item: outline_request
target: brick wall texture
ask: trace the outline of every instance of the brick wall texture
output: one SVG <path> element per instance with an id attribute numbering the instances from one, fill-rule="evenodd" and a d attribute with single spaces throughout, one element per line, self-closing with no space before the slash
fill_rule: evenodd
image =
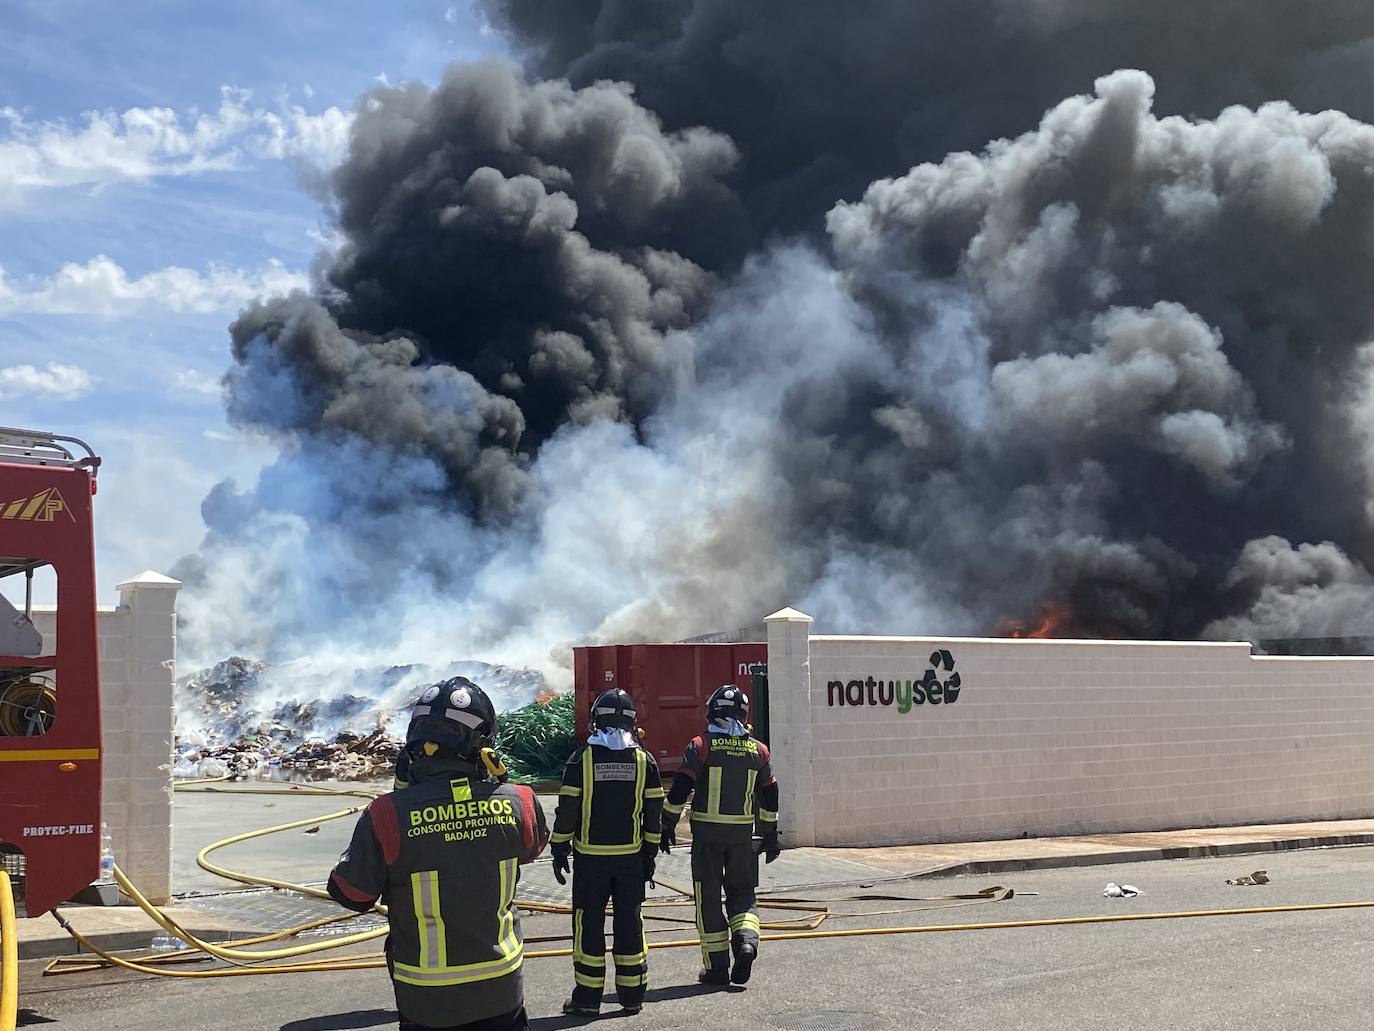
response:
<path id="1" fill-rule="evenodd" d="M 796 844 L 871 845 L 1138 831 L 1260 823 L 1374 817 L 1374 659 L 1253 657 L 1248 644 L 1017 641 L 810 636 L 805 668 L 796 655 L 770 654 L 770 705 L 794 750 L 774 749 L 778 776 L 810 787 L 791 794 Z M 952 673 L 930 657 L 942 649 L 949 651 L 959 678 L 957 701 L 916 704 L 904 687 L 932 676 L 943 684 Z M 862 681 L 862 705 L 848 704 L 858 696 L 852 681 Z M 846 684 L 844 705 L 831 683 Z M 912 699 L 908 712 L 900 712 L 899 698 Z"/>

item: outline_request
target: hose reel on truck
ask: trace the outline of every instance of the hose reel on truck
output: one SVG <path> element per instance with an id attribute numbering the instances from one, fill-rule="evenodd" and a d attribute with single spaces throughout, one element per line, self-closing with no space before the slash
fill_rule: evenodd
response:
<path id="1" fill-rule="evenodd" d="M 7 664 L 0 667 L 0 737 L 37 736 L 48 733 L 56 714 L 56 689 L 51 670 Z M 22 574 L 24 581 L 22 612 L 5 594 L 0 593 L 0 655 L 32 660 L 42 658 L 44 638 L 33 622 L 33 601 L 35 573 L 47 565 L 38 559 L 10 556 L 0 558 L 0 582 Z M 23 517 L 28 508 L 24 498 L 6 503 L 0 495 L 0 543 L 8 537 L 6 521 L 24 521 Z M 40 514 L 57 515 L 63 510 L 46 510 L 40 505 L 30 518 Z M 57 503 L 52 493 L 48 492 L 45 497 L 48 502 Z M 0 544 L 0 556 L 7 550 Z"/>
<path id="2" fill-rule="evenodd" d="M 0 675 L 0 737 L 27 737 L 44 735 L 50 730 L 56 717 L 57 699 L 55 684 L 50 676 L 19 674 L 5 678 Z"/>

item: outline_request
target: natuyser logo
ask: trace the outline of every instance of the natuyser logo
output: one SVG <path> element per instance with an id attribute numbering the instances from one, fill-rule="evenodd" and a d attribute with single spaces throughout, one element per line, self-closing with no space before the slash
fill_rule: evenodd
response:
<path id="1" fill-rule="evenodd" d="M 832 680 L 827 683 L 827 706 L 896 706 L 900 714 L 909 713 L 914 705 L 931 704 L 954 704 L 958 700 L 961 689 L 960 673 L 954 672 L 955 660 L 950 651 L 942 649 L 931 654 L 929 666 L 920 680 L 877 680 L 872 676 L 847 681 Z M 939 678 L 940 671 L 949 674 L 944 681 Z"/>

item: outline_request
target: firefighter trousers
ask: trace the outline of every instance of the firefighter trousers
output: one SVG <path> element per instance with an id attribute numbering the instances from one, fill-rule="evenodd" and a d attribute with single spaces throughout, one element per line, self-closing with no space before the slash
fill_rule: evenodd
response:
<path id="1" fill-rule="evenodd" d="M 705 966 L 717 970 L 728 969 L 732 943 L 736 948 L 746 943 L 758 948 L 760 923 L 757 912 L 755 893 L 757 866 L 751 838 L 746 838 L 741 842 L 704 840 L 699 836 L 693 839 L 691 858 L 698 930 Z M 720 906 L 724 893 L 725 909 Z"/>
<path id="2" fill-rule="evenodd" d="M 641 911 L 645 895 L 644 864 L 638 852 L 627 856 L 593 856 L 578 854 L 574 857 L 572 901 L 573 907 L 573 950 L 575 983 L 573 1000 L 580 1005 L 598 1007 L 603 994 L 606 972 L 605 916 L 608 903 L 613 904 L 613 953 L 617 999 L 623 1007 L 642 1006 L 647 983 L 647 947 Z"/>

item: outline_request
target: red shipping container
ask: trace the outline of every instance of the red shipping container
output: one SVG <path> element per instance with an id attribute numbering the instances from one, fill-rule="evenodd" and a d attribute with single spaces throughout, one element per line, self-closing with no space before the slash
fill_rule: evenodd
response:
<path id="1" fill-rule="evenodd" d="M 653 755 L 665 777 L 678 769 L 686 744 L 705 729 L 705 702 L 716 689 L 725 684 L 736 684 L 752 697 L 750 716 L 756 735 L 766 739 L 766 700 L 755 696 L 765 690 L 766 678 L 754 678 L 750 668 L 767 666 L 767 644 L 760 642 L 724 644 L 647 644 L 574 647 L 575 709 L 579 741 L 585 741 L 589 732 L 589 718 L 592 702 L 604 691 L 616 686 L 628 692 L 635 701 L 639 723 L 645 732 L 643 746 Z"/>

